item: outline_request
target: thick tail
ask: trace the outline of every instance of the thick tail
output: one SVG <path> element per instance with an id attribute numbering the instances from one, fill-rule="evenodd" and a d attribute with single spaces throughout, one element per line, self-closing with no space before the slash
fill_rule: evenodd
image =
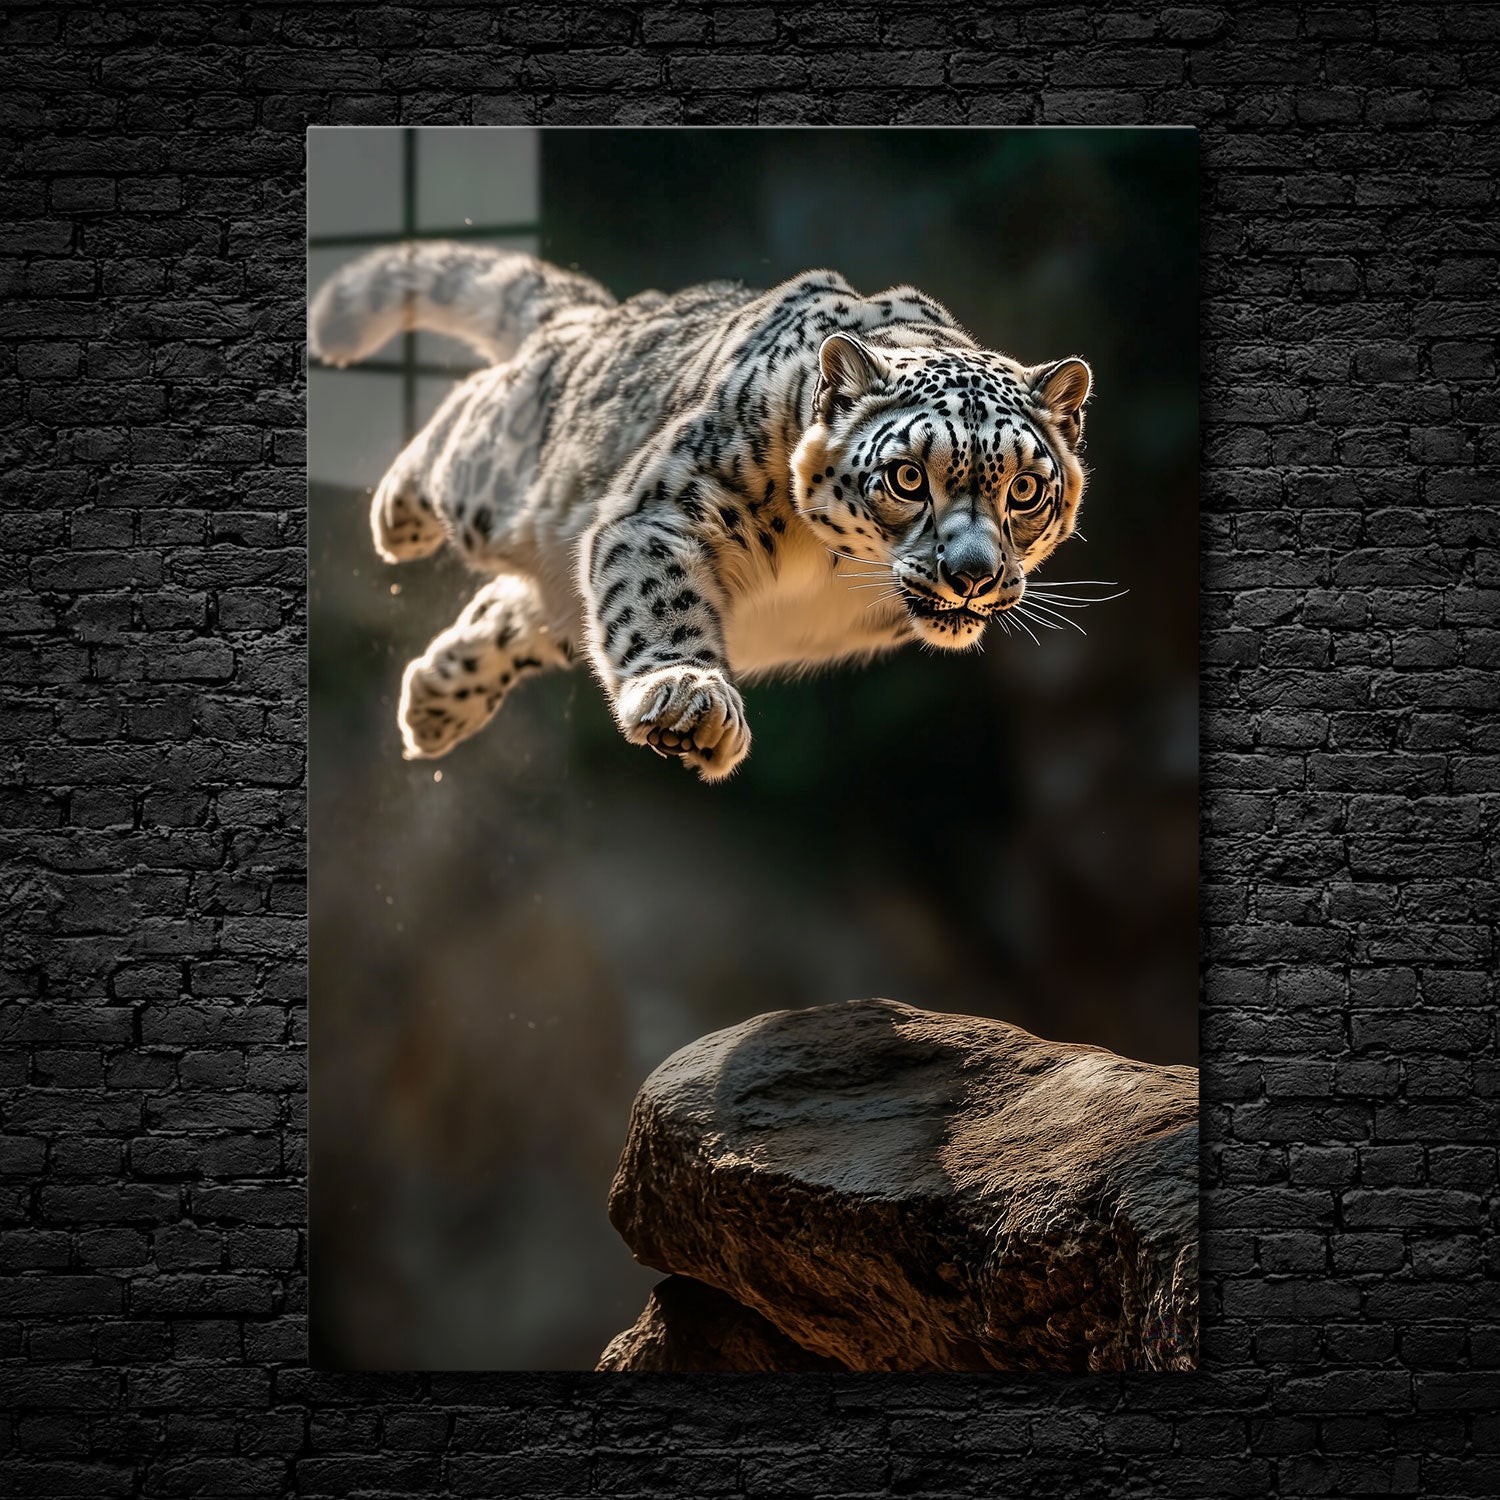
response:
<path id="1" fill-rule="evenodd" d="M 566 308 L 613 305 L 615 300 L 607 290 L 588 277 L 562 269 L 527 254 L 439 241 L 403 243 L 380 248 L 341 268 L 314 298 L 309 313 L 309 347 L 324 362 L 344 367 L 365 357 L 396 333 L 422 327 L 463 339 L 494 363 L 508 359 L 528 334 Z"/>

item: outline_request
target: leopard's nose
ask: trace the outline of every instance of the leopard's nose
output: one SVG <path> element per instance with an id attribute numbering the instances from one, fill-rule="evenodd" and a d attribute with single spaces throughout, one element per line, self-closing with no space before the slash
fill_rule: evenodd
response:
<path id="1" fill-rule="evenodd" d="M 956 593 L 965 598 L 973 598 L 990 590 L 997 581 L 998 574 L 979 565 L 970 565 L 958 568 L 952 567 L 945 561 L 939 565 L 944 580 Z"/>
<path id="2" fill-rule="evenodd" d="M 946 538 L 938 550 L 940 574 L 945 584 L 961 598 L 968 599 L 981 595 L 993 587 L 1002 568 L 1003 559 L 990 528 L 976 524 L 967 526 Z"/>

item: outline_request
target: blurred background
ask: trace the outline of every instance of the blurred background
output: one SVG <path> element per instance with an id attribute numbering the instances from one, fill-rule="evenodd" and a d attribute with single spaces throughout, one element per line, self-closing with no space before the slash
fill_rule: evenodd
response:
<path id="1" fill-rule="evenodd" d="M 748 687 L 754 753 L 732 781 L 715 788 L 620 738 L 587 671 L 526 683 L 484 733 L 438 763 L 403 763 L 394 719 L 403 665 L 455 616 L 477 581 L 447 557 L 391 568 L 372 553 L 367 492 L 471 358 L 436 335 L 404 336 L 354 371 L 310 370 L 312 1358 L 320 1366 L 591 1368 L 607 1340 L 634 1321 L 657 1274 L 635 1265 L 604 1214 L 634 1092 L 649 1070 L 693 1038 L 768 1010 L 882 995 L 930 1008 L 1002 1017 L 1049 1038 L 1095 1043 L 1151 1062 L 1197 1062 L 1197 136 L 1181 130 L 664 131 L 376 129 L 309 132 L 309 290 L 369 245 L 418 233 L 516 246 L 589 272 L 620 296 L 729 276 L 763 287 L 817 265 L 838 269 L 863 293 L 908 280 L 945 302 L 979 341 L 1030 362 L 1081 354 L 1096 374 L 1084 455 L 1092 475 L 1076 538 L 1052 557 L 1044 580 L 1114 579 L 1131 592 L 1076 616 L 1088 632 L 988 633 L 983 655 L 904 654 L 799 682 Z"/>

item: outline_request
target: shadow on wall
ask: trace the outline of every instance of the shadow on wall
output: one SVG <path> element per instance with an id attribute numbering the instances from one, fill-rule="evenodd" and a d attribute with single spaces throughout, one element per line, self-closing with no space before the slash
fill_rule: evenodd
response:
<path id="1" fill-rule="evenodd" d="M 633 1095 L 644 1075 L 679 1045 L 763 1011 L 873 995 L 1012 1021 L 1040 1034 L 1169 1064 L 1196 1060 L 1196 147 L 1186 133 L 784 132 L 559 132 L 542 138 L 543 254 L 594 273 L 620 294 L 730 274 L 762 284 L 824 262 L 865 290 L 908 279 L 947 302 L 981 339 L 1030 360 L 1081 353 L 1097 373 L 1086 455 L 1093 474 L 1081 531 L 1046 567 L 1047 578 L 1118 578 L 1132 592 L 1081 617 L 1086 629 L 988 639 L 983 656 L 905 653 L 870 666 L 747 691 L 757 747 L 737 778 L 716 789 L 620 740 L 586 672 L 529 683 L 492 727 L 439 765 L 402 763 L 394 718 L 401 668 L 457 611 L 473 581 L 447 559 L 391 570 L 371 553 L 362 492 L 319 485 L 311 495 L 314 1352 L 318 1362 L 367 1366 L 591 1368 L 608 1338 L 636 1318 L 654 1275 L 634 1265 L 603 1214 Z M 394 458 L 400 433 L 369 433 Z"/>

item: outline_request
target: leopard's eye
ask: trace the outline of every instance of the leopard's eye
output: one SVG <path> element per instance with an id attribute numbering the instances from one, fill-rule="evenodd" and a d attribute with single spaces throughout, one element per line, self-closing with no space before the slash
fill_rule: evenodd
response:
<path id="1" fill-rule="evenodd" d="M 1042 486 L 1036 476 L 1030 473 L 1023 473 L 1016 476 L 1010 485 L 1009 498 L 1012 507 L 1022 511 L 1029 511 L 1039 504 L 1043 494 Z"/>
<path id="2" fill-rule="evenodd" d="M 926 490 L 926 477 L 920 465 L 910 460 L 896 460 L 886 466 L 885 473 L 887 484 L 893 495 L 902 500 L 913 501 L 920 499 Z"/>

